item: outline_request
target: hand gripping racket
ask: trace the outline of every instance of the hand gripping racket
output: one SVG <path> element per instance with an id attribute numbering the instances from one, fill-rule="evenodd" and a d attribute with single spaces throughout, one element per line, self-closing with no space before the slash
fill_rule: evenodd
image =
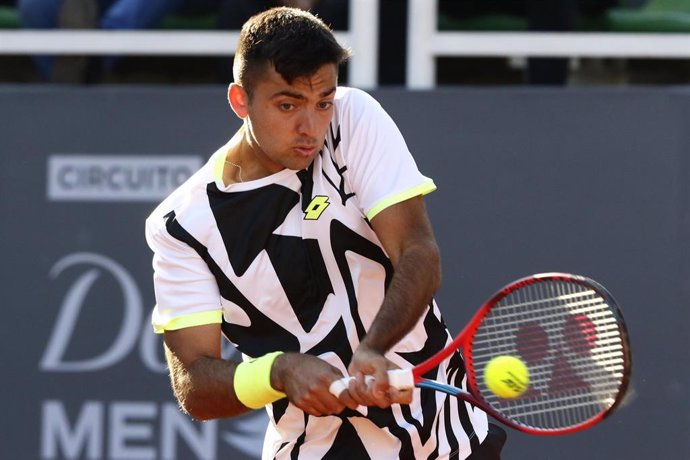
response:
<path id="1" fill-rule="evenodd" d="M 460 334 L 445 348 L 432 357 L 413 368 L 388 371 L 390 385 L 402 390 L 410 390 L 415 387 L 439 391 L 455 396 L 481 408 L 500 422 L 524 432 L 541 435 L 555 435 L 575 432 L 590 427 L 610 414 L 623 398 L 630 378 L 631 356 L 627 332 L 621 312 L 610 293 L 597 282 L 581 276 L 562 273 L 544 273 L 517 280 L 500 290 L 482 306 Z M 484 378 L 484 370 L 492 359 L 505 356 L 518 358 L 526 365 L 529 377 L 527 389 L 515 398 L 500 397 L 490 390 Z M 422 377 L 458 349 L 462 350 L 465 360 L 468 391 Z M 346 377 L 332 383 L 330 390 L 336 396 L 346 389 L 352 377 Z"/>

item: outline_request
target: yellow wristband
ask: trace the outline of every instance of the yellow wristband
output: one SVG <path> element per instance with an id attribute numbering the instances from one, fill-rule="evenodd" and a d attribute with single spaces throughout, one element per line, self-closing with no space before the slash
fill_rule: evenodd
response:
<path id="1" fill-rule="evenodd" d="M 248 408 L 257 409 L 261 408 L 270 403 L 286 397 L 285 394 L 276 390 L 271 386 L 270 377 L 272 367 L 275 360 L 282 352 L 279 351 L 270 353 L 243 363 L 238 364 L 235 370 L 233 385 L 238 400 Z"/>

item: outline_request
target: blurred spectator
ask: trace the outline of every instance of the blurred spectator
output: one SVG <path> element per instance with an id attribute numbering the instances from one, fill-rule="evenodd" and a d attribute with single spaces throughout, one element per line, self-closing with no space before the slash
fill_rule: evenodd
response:
<path id="1" fill-rule="evenodd" d="M 577 19 L 580 15 L 592 17 L 602 15 L 607 10 L 617 4 L 619 0 L 557 0 L 546 2 L 538 0 L 527 0 L 527 14 L 529 30 L 536 31 L 574 31 L 577 27 Z M 561 85 L 567 83 L 569 71 L 569 60 L 565 58 L 529 58 L 526 79 L 528 84 L 543 85 Z"/>
<path id="2" fill-rule="evenodd" d="M 207 10 L 213 12 L 221 0 L 16 0 L 22 27 L 34 29 L 90 29 L 99 28 L 107 30 L 146 29 L 156 27 L 165 16 L 181 10 L 201 12 Z M 88 59 L 84 57 L 64 56 L 59 57 L 47 56 L 35 57 L 35 63 L 42 78 L 47 81 L 66 82 L 86 82 L 99 80 L 103 72 L 109 72 L 117 58 L 113 56 L 102 58 Z"/>
<path id="3" fill-rule="evenodd" d="M 334 29 L 348 30 L 348 0 L 16 0 L 22 27 L 33 29 L 84 29 L 131 30 L 156 28 L 164 18 L 172 14 L 218 14 L 218 28 L 229 30 L 239 30 L 244 22 L 253 15 L 274 6 L 289 6 L 311 10 Z M 103 75 L 111 71 L 119 58 L 113 56 L 88 58 L 83 56 L 36 56 L 34 61 L 40 76 L 44 81 L 78 83 L 100 81 Z M 231 77 L 232 60 L 223 59 L 220 74 L 221 79 L 226 80 Z"/>
<path id="4" fill-rule="evenodd" d="M 618 4 L 620 0 L 495 0 L 491 1 L 481 0 L 439 0 L 439 12 L 458 19 L 493 14 L 502 14 L 526 17 L 529 31 L 571 31 L 576 30 L 578 17 L 583 16 L 592 17 L 602 15 L 610 8 Z M 568 74 L 568 58 L 529 58 L 526 76 L 526 83 L 540 85 L 560 85 L 567 82 Z"/>
<path id="5" fill-rule="evenodd" d="M 321 19 L 334 30 L 348 30 L 348 8 L 349 0 L 224 0 L 221 5 L 219 22 L 221 29 L 239 30 L 247 19 L 257 13 L 276 6 L 288 6 L 310 11 Z"/>

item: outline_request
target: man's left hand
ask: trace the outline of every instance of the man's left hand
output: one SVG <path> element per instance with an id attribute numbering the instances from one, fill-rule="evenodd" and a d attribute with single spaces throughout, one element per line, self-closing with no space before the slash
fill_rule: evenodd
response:
<path id="1" fill-rule="evenodd" d="M 393 404 L 410 404 L 412 397 L 412 391 L 406 391 L 402 392 L 389 385 L 387 370 L 398 368 L 382 354 L 361 344 L 353 355 L 348 371 L 354 379 L 350 382 L 348 390 L 350 396 L 359 404 L 365 406 L 377 406 L 381 408 L 386 408 Z"/>

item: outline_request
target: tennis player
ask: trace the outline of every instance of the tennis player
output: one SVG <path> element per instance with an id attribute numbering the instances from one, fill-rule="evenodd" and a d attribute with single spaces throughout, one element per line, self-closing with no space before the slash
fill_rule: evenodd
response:
<path id="1" fill-rule="evenodd" d="M 275 8 L 252 17 L 242 28 L 228 94 L 229 103 L 244 125 L 198 172 L 160 204 L 146 222 L 146 238 L 153 252 L 156 305 L 152 315 L 155 331 L 163 334 L 173 390 L 183 410 L 198 420 L 231 417 L 265 406 L 270 420 L 264 443 L 263 459 L 371 459 L 498 458 L 505 434 L 491 431 L 485 413 L 451 397 L 433 391 L 417 390 L 411 398 L 388 387 L 386 369 L 416 365 L 451 341 L 433 296 L 440 283 L 439 253 L 422 197 L 436 188 L 433 181 L 420 173 L 395 123 L 375 100 L 360 90 L 336 86 L 339 67 L 349 56 L 321 20 L 299 9 Z M 432 378 L 462 386 L 465 368 L 458 353 L 434 370 Z M 241 364 L 221 358 L 221 335 L 245 356 Z M 329 392 L 330 383 L 346 375 L 356 377 L 338 399 Z"/>

